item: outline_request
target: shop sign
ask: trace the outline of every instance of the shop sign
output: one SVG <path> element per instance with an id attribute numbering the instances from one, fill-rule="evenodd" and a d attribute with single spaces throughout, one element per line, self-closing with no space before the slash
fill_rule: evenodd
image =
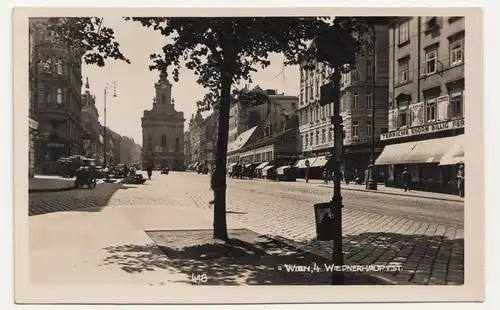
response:
<path id="1" fill-rule="evenodd" d="M 436 123 L 422 126 L 414 127 L 396 131 L 388 132 L 381 135 L 380 138 L 381 141 L 392 139 L 417 135 L 437 132 L 455 129 L 464 128 L 465 126 L 465 122 L 464 118 L 461 119 Z"/>
<path id="2" fill-rule="evenodd" d="M 292 159 L 296 160 L 304 158 L 304 156 L 300 154 L 276 154 L 275 157 L 277 159 Z"/>
<path id="3" fill-rule="evenodd" d="M 352 145 L 368 143 L 372 140 L 371 139 L 370 137 L 352 137 L 350 138 L 345 138 L 343 143 L 346 144 Z"/>
<path id="4" fill-rule="evenodd" d="M 47 144 L 47 147 L 52 148 L 64 148 L 65 146 L 65 144 L 53 142 L 51 142 Z"/>
<path id="5" fill-rule="evenodd" d="M 30 118 L 29 119 L 29 128 L 32 129 L 38 129 L 38 122 Z"/>

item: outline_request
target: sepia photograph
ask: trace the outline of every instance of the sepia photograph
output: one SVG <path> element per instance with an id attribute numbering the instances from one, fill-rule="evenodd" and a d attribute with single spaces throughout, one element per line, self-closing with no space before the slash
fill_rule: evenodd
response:
<path id="1" fill-rule="evenodd" d="M 483 300 L 483 220 L 482 56 L 481 10 L 472 8 L 364 9 L 335 8 L 307 10 L 259 9 L 119 9 L 19 8 L 14 9 L 15 161 L 15 224 L 16 301 L 22 303 L 155 302 L 204 303 L 342 301 Z"/>

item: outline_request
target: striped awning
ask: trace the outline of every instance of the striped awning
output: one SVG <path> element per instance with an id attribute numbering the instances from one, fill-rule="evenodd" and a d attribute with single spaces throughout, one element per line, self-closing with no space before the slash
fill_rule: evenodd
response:
<path id="1" fill-rule="evenodd" d="M 270 163 L 268 162 L 264 162 L 262 163 L 256 167 L 256 171 L 258 168 L 258 170 L 262 169 L 268 165 Z"/>

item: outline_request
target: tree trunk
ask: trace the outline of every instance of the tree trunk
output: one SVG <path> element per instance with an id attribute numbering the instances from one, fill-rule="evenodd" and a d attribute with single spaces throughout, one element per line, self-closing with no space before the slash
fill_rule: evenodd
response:
<path id="1" fill-rule="evenodd" d="M 219 123 L 216 156 L 216 166 L 214 174 L 215 183 L 214 192 L 214 218 L 213 222 L 214 238 L 224 240 L 228 240 L 226 213 L 226 187 L 227 189 L 226 178 L 227 150 L 228 142 L 229 119 L 230 101 L 230 94 L 232 78 L 230 74 L 222 72 L 221 97 L 219 107 Z"/>

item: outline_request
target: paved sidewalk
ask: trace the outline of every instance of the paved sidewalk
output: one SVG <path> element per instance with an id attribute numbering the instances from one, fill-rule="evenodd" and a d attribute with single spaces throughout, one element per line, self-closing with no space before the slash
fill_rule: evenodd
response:
<path id="1" fill-rule="evenodd" d="M 413 190 L 405 193 L 403 189 L 391 187 L 387 187 L 382 184 L 378 184 L 377 190 L 367 190 L 365 185 L 359 185 L 351 183 L 347 186 L 343 181 L 341 185 L 343 190 L 352 190 L 357 191 L 368 192 L 376 194 L 382 194 L 402 196 L 433 199 L 439 200 L 459 202 L 464 202 L 466 199 L 456 195 L 438 193 Z M 297 182 L 286 182 L 292 184 L 299 184 L 303 186 L 317 186 L 333 188 L 333 183 L 324 184 L 323 180 L 319 180 L 315 179 L 309 180 L 309 183 L 305 183 L 305 179 L 297 179 Z"/>
<path id="2" fill-rule="evenodd" d="M 48 175 L 36 175 L 32 178 L 29 178 L 29 192 L 46 192 L 68 190 L 74 188 L 75 178 L 64 178 L 60 176 Z"/>
<path id="3" fill-rule="evenodd" d="M 172 284 L 181 285 L 178 281 L 185 281 L 186 274 L 170 269 L 166 263 L 166 257 L 146 234 L 145 230 L 153 230 L 212 229 L 212 218 L 210 212 L 201 212 L 197 207 L 154 205 L 120 205 L 101 209 L 97 208 L 80 209 L 79 212 L 57 212 L 29 218 L 30 238 L 30 256 L 31 284 L 36 285 L 136 285 L 162 286 Z M 229 228 L 236 228 L 229 222 Z"/>

